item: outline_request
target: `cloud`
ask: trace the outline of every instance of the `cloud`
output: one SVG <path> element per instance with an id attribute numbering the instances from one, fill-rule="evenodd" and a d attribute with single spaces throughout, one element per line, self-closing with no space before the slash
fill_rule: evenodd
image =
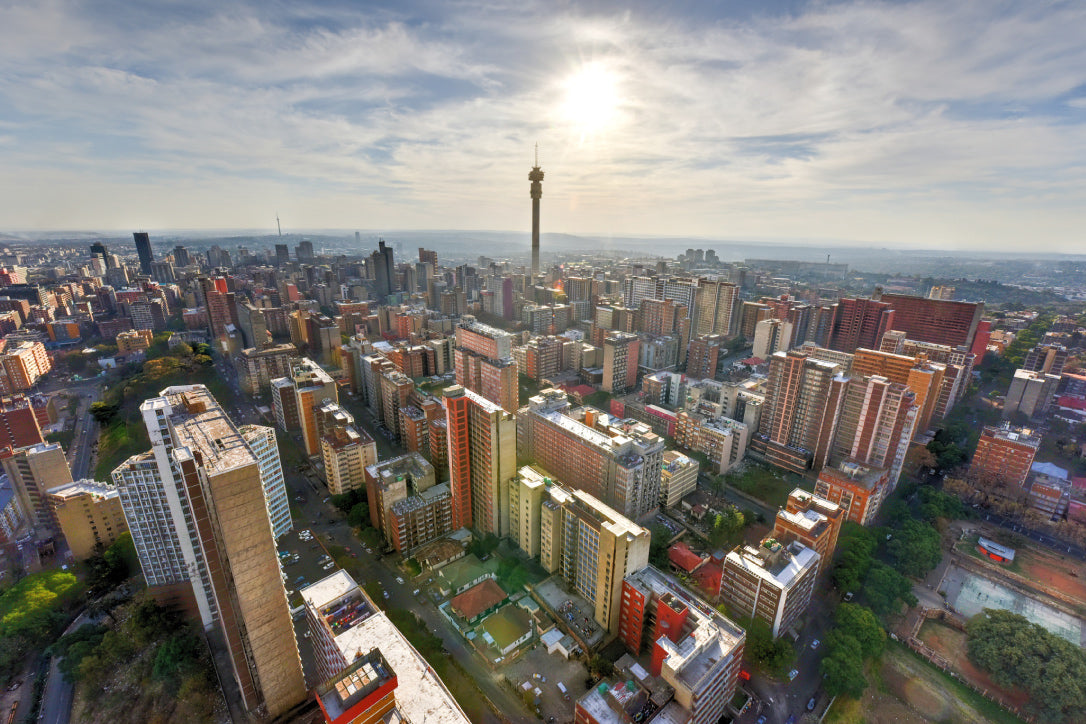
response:
<path id="1" fill-rule="evenodd" d="M 320 4 L 170 3 L 121 12 L 121 4 L 56 2 L 0 8 L 0 127 L 7 141 L 0 181 L 21 191 L 0 204 L 1 218 L 11 225 L 92 226 L 125 215 L 105 206 L 141 205 L 158 215 L 147 226 L 248 226 L 239 206 L 200 189 L 230 189 L 246 198 L 245 214 L 295 199 L 297 217 L 314 226 L 357 226 L 359 209 L 389 228 L 521 228 L 525 223 L 527 167 L 537 140 L 545 163 L 545 224 L 550 231 L 780 236 L 840 236 L 905 242 L 927 226 L 973 244 L 965 218 L 1000 237 L 984 243 L 1017 243 L 1015 218 L 1044 217 L 1053 241 L 1074 249 L 1082 223 L 1082 180 L 1086 152 L 1082 92 L 1086 62 L 1086 9 L 1072 2 L 1002 6 L 986 2 L 817 2 L 778 12 L 757 8 L 729 15 L 677 11 L 670 6 L 523 2 Z M 567 79 L 589 63 L 613 74 L 616 103 L 607 126 L 587 132 L 563 104 Z"/>

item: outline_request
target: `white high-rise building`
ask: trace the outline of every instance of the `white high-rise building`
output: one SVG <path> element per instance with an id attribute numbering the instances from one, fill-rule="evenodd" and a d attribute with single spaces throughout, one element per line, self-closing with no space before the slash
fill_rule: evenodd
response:
<path id="1" fill-rule="evenodd" d="M 270 427 L 253 425 L 247 425 L 238 429 L 259 462 L 261 477 L 269 516 L 276 539 L 293 529 L 293 522 L 290 515 L 288 496 L 277 445 L 275 429 Z"/>

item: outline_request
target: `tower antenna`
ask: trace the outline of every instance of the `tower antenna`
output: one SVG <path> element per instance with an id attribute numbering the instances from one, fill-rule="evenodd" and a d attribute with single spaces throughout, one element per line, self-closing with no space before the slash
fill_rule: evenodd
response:
<path id="1" fill-rule="evenodd" d="M 283 236 L 282 235 L 281 230 L 280 220 L 277 213 L 276 212 L 276 217 L 278 233 L 279 237 Z"/>
<path id="2" fill-rule="evenodd" d="M 534 157 L 534 166 L 537 167 L 539 166 L 538 157 L 538 143 L 535 143 L 534 150 L 535 150 Z"/>

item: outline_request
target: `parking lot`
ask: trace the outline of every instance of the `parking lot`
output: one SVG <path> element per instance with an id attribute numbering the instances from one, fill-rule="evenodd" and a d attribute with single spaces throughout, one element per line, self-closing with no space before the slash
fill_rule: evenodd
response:
<path id="1" fill-rule="evenodd" d="M 525 681 L 530 682 L 533 693 L 536 687 L 540 690 L 540 715 L 544 721 L 549 721 L 552 716 L 555 723 L 572 722 L 574 702 L 586 691 L 585 682 L 588 674 L 584 664 L 576 660 L 566 660 L 559 654 L 548 654 L 542 644 L 536 643 L 533 647 L 501 670 L 508 682 L 517 688 L 518 693 L 522 691 L 521 686 Z M 557 685 L 560 681 L 567 689 L 567 694 L 563 694 Z M 529 705 L 533 703 L 530 696 Z"/>
<path id="2" fill-rule="evenodd" d="M 590 649 L 602 642 L 605 632 L 594 619 L 594 610 L 588 602 L 576 595 L 564 590 L 559 576 L 553 576 L 537 586 L 536 591 L 547 603 L 550 609 L 560 615 L 559 628 L 584 641 Z"/>

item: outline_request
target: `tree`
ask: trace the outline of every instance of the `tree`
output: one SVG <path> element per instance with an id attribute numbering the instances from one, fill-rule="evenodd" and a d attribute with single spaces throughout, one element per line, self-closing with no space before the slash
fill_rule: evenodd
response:
<path id="1" fill-rule="evenodd" d="M 350 526 L 358 528 L 364 527 L 370 524 L 370 513 L 368 504 L 365 502 L 359 502 L 351 508 L 347 515 L 347 521 Z"/>
<path id="2" fill-rule="evenodd" d="M 995 681 L 1004 686 L 1020 686 L 1030 693 L 1030 706 L 1035 708 L 1043 721 L 1086 721 L 1086 654 L 1082 649 L 1018 615 L 1008 611 L 986 609 L 971 619 L 967 626 L 967 651 L 971 661 L 991 674 Z"/>
<path id="3" fill-rule="evenodd" d="M 649 557 L 650 563 L 658 568 L 667 570 L 669 560 L 668 557 L 668 541 L 670 540 L 671 534 L 667 528 L 658 522 L 654 522 L 647 528 L 650 532 L 650 548 Z"/>
<path id="4" fill-rule="evenodd" d="M 760 619 L 752 619 L 747 629 L 746 655 L 775 676 L 782 676 L 792 664 L 795 658 L 795 651 L 792 645 L 786 640 L 782 638 L 774 639 L 769 625 Z"/>
<path id="5" fill-rule="evenodd" d="M 896 569 L 907 576 L 922 577 L 937 565 L 942 558 L 943 553 L 940 534 L 930 524 L 913 519 L 907 521 L 892 534 L 892 538 L 887 544 L 887 552 L 892 560 Z"/>
<path id="6" fill-rule="evenodd" d="M 881 562 L 875 560 L 870 567 L 864 579 L 862 591 L 864 598 L 875 613 L 882 616 L 892 613 L 899 605 L 900 600 L 910 605 L 914 605 L 916 600 L 911 591 L 911 583 L 901 573 Z"/>
<path id="7" fill-rule="evenodd" d="M 745 525 L 745 517 L 736 507 L 730 506 L 723 512 L 718 514 L 714 517 L 712 526 L 709 532 L 709 543 L 715 548 L 719 548 L 736 539 L 741 533 Z"/>
<path id="8" fill-rule="evenodd" d="M 824 689 L 832 696 L 848 696 L 856 699 L 862 696 L 866 686 L 862 659 L 859 646 L 854 640 L 846 639 L 852 643 L 837 647 L 822 659 L 820 666 L 821 670 L 824 675 Z"/>
<path id="9" fill-rule="evenodd" d="M 869 530 L 851 522 L 846 522 L 842 527 L 837 546 L 837 562 L 831 574 L 835 585 L 840 591 L 854 591 L 859 588 L 871 564 L 872 556 L 877 546 L 874 536 Z"/>
<path id="10" fill-rule="evenodd" d="M 838 606 L 835 616 L 836 631 L 845 632 L 859 644 L 863 658 L 867 659 L 877 657 L 882 651 L 885 645 L 886 635 L 871 609 L 852 603 L 843 603 Z"/>
<path id="11" fill-rule="evenodd" d="M 599 654 L 594 654 L 588 663 L 588 670 L 601 678 L 606 678 L 611 676 L 614 672 L 614 667 L 613 663 Z"/>
<path id="12" fill-rule="evenodd" d="M 119 405 L 113 404 L 109 404 L 99 401 L 91 404 L 89 409 L 91 414 L 94 418 L 101 426 L 105 426 L 109 424 L 117 414 L 119 410 Z"/>

